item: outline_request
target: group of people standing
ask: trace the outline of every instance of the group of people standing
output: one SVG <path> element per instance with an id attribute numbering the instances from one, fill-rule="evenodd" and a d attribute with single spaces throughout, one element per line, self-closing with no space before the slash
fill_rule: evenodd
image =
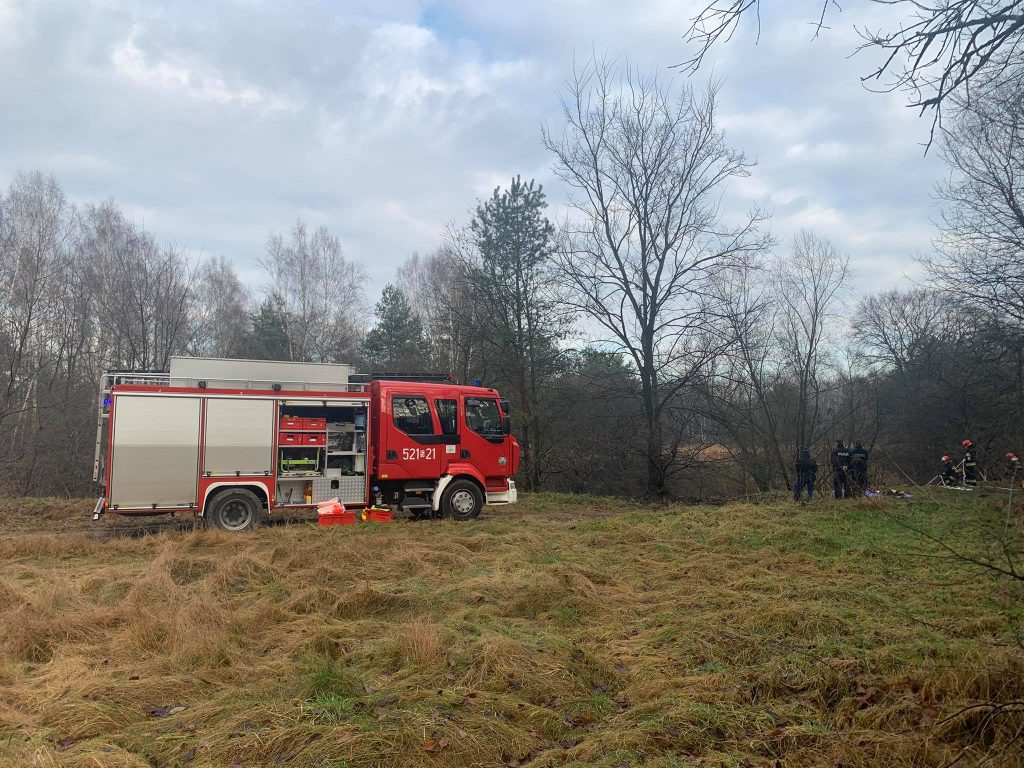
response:
<path id="1" fill-rule="evenodd" d="M 869 487 L 868 472 L 869 454 L 860 441 L 856 442 L 853 448 L 847 448 L 841 439 L 832 450 L 830 456 L 834 496 L 838 499 L 865 495 Z M 977 486 L 981 480 L 985 479 L 980 470 L 978 449 L 971 439 L 961 441 L 964 451 L 962 461 L 957 465 L 949 455 L 942 455 L 943 470 L 941 475 L 942 485 L 971 488 Z M 807 500 L 812 499 L 817 481 L 818 466 L 807 447 L 800 450 L 794 466 L 796 478 L 793 490 L 794 500 L 801 501 L 805 492 Z M 1020 460 L 1012 451 L 1005 455 L 1006 463 L 1005 475 L 1012 485 L 1019 483 L 1024 489 L 1024 480 L 1019 473 Z"/>
<path id="2" fill-rule="evenodd" d="M 869 453 L 858 440 L 851 450 L 840 439 L 830 454 L 835 499 L 864 495 L 868 487 L 868 473 Z M 817 478 L 817 463 L 810 454 L 810 450 L 806 447 L 801 449 L 795 463 L 796 480 L 793 491 L 795 500 L 800 501 L 805 490 L 808 500 L 812 499 Z"/>

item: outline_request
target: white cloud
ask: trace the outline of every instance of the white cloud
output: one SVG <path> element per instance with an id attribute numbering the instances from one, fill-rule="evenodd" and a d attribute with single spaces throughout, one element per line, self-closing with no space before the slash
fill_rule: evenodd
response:
<path id="1" fill-rule="evenodd" d="M 476 202 L 517 173 L 544 183 L 555 220 L 565 213 L 565 190 L 550 171 L 550 158 L 540 143 L 540 124 L 559 125 L 558 89 L 576 61 L 594 52 L 624 55 L 642 71 L 659 71 L 667 83 L 684 76 L 667 68 L 685 58 L 682 36 L 699 3 L 670 0 L 525 0 L 504 4 L 426 0 L 273 3 L 182 0 L 141 4 L 100 0 L 55 4 L 0 0 L 0 183 L 27 168 L 53 172 L 75 199 L 90 201 L 113 197 L 159 237 L 191 250 L 230 257 L 249 281 L 261 279 L 255 265 L 269 231 L 285 231 L 299 214 L 336 232 L 351 257 L 366 264 L 378 290 L 410 252 L 436 248 L 449 222 L 463 223 Z M 871 281 L 894 280 L 929 243 L 929 191 L 939 166 L 919 150 L 928 128 L 901 105 L 900 96 L 866 93 L 857 79 L 870 62 L 849 58 L 854 11 L 833 18 L 834 31 L 812 42 L 804 7 L 788 9 L 779 2 L 765 15 L 761 41 L 754 47 L 748 27 L 729 45 L 717 49 L 693 84 L 721 78 L 720 115 L 729 140 L 759 162 L 750 177 L 734 182 L 724 202 L 730 212 L 746 210 L 753 200 L 775 212 L 772 228 L 783 240 L 803 225 L 818 228 L 852 256 Z"/>
<path id="2" fill-rule="evenodd" d="M 271 111 L 294 109 L 295 105 L 290 100 L 267 92 L 251 84 L 242 82 L 230 84 L 212 67 L 195 54 L 177 56 L 178 60 L 166 59 L 150 60 L 137 43 L 138 31 L 137 27 L 124 39 L 113 46 L 110 58 L 116 73 L 143 87 L 182 94 L 190 98 L 226 105 L 235 104 L 248 107 L 257 107 Z"/>
<path id="3" fill-rule="evenodd" d="M 18 7 L 13 0 L 0 0 L 0 46 L 8 45 L 16 41 L 21 33 L 25 18 L 23 10 Z"/>

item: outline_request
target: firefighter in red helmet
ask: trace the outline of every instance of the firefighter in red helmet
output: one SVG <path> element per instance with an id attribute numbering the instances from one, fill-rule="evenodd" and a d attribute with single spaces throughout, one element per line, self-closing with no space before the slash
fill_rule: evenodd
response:
<path id="1" fill-rule="evenodd" d="M 1019 468 L 1019 459 L 1013 451 L 1005 453 L 1005 458 L 1007 462 L 1006 475 L 1011 485 L 1011 487 L 1018 478 Z"/>
<path id="2" fill-rule="evenodd" d="M 977 486 L 980 478 L 980 474 L 978 466 L 978 454 L 977 449 L 973 442 L 969 439 L 965 439 L 962 443 L 964 450 L 964 481 L 967 486 Z"/>
<path id="3" fill-rule="evenodd" d="M 961 478 L 950 456 L 944 455 L 940 458 L 943 464 L 942 481 L 944 485 L 957 486 L 961 485 Z"/>

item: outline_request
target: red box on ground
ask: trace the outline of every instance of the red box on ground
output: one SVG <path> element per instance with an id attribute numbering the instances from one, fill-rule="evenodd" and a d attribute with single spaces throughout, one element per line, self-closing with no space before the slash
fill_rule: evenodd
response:
<path id="1" fill-rule="evenodd" d="M 302 421 L 303 425 L 301 428 L 305 430 L 326 430 L 326 418 L 303 418 Z"/>
<path id="2" fill-rule="evenodd" d="M 355 511 L 341 511 L 343 512 L 328 514 L 318 514 L 318 524 L 321 526 L 344 525 L 354 525 L 357 521 L 357 516 Z"/>
<path id="3" fill-rule="evenodd" d="M 382 522 L 380 523 L 391 522 L 393 518 L 393 512 L 388 509 L 378 509 L 370 507 L 364 510 L 362 514 L 362 519 L 365 521 Z"/>

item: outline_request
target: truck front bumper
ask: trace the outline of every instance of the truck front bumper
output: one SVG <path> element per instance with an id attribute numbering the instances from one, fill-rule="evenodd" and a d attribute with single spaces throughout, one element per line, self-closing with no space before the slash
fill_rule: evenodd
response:
<path id="1" fill-rule="evenodd" d="M 500 505 L 517 503 L 517 490 L 514 481 L 508 480 L 508 490 L 500 492 L 488 492 L 486 495 L 486 501 L 487 505 Z"/>

